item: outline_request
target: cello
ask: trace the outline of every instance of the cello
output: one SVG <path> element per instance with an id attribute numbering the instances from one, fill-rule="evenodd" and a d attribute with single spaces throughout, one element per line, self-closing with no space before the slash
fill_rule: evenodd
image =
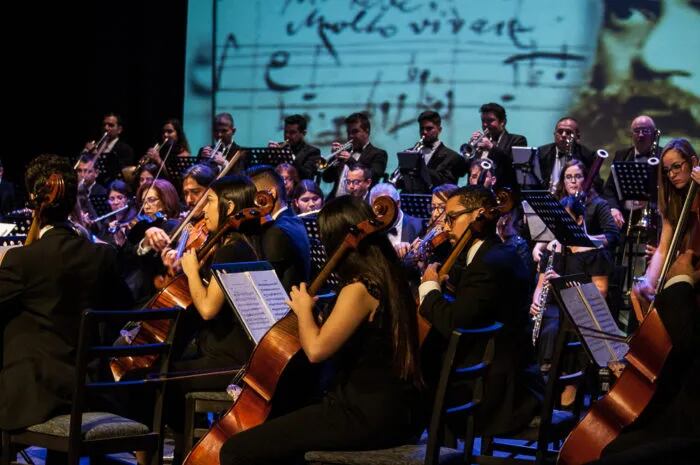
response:
<path id="1" fill-rule="evenodd" d="M 628 364 L 610 391 L 602 398 L 593 404 L 589 411 L 567 437 L 560 451 L 557 463 L 563 465 L 578 465 L 600 458 L 602 451 L 627 427 L 634 423 L 647 407 L 657 390 L 661 373 L 673 346 L 671 339 L 656 308 L 653 303 L 630 342 L 629 350 L 625 358 Z M 678 222 L 656 287 L 657 293 L 663 289 L 671 263 L 679 250 L 687 221 L 697 194 L 697 184 L 691 180 L 691 185 L 681 211 Z"/>
<path id="2" fill-rule="evenodd" d="M 256 347 L 247 366 L 242 375 L 243 386 L 233 405 L 211 428 L 192 449 L 185 459 L 184 465 L 218 465 L 220 450 L 226 440 L 233 435 L 261 424 L 266 420 L 273 407 L 273 402 L 280 379 L 296 355 L 302 351 L 298 335 L 297 316 L 290 310 L 287 315 L 272 326 Z M 390 227 L 397 215 L 397 209 L 393 200 L 387 196 L 380 196 L 373 201 L 372 208 L 376 217 L 364 221 L 352 227 L 340 245 L 308 288 L 308 294 L 314 296 L 332 272 L 343 259 L 347 252 L 358 247 L 361 241 L 371 234 L 384 231 Z"/>
<path id="3" fill-rule="evenodd" d="M 254 220 L 260 221 L 272 211 L 274 203 L 272 196 L 268 192 L 260 191 L 256 193 L 255 201 L 256 207 L 245 208 L 231 215 L 226 222 L 204 246 L 197 251 L 197 258 L 200 263 L 204 262 L 213 254 L 215 246 L 223 236 L 230 231 L 239 229 L 244 222 Z M 176 307 L 187 308 L 193 303 L 189 292 L 189 288 L 186 276 L 182 273 L 175 277 L 153 297 L 145 307 L 151 309 Z M 143 321 L 140 325 L 128 324 L 122 331 L 122 335 L 119 342 L 124 342 L 128 344 L 146 344 L 163 342 L 167 337 L 171 324 L 170 320 Z M 111 359 L 109 365 L 115 380 L 120 381 L 128 371 L 139 369 L 146 369 L 151 367 L 157 356 L 151 355 L 147 356 L 140 356 L 120 357 Z"/>

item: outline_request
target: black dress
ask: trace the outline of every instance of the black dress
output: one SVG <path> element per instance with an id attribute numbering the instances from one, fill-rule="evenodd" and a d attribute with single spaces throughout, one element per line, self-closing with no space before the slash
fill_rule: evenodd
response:
<path id="1" fill-rule="evenodd" d="M 333 362 L 338 366 L 329 389 L 320 402 L 308 406 L 271 420 L 261 425 L 233 436 L 223 445 L 220 456 L 222 465 L 245 464 L 303 463 L 303 453 L 312 450 L 361 450 L 391 447 L 407 442 L 416 434 L 420 424 L 418 391 L 409 382 L 401 380 L 392 370 L 392 357 L 390 319 L 380 298 L 380 305 L 372 320 L 363 322 L 335 356 Z"/>

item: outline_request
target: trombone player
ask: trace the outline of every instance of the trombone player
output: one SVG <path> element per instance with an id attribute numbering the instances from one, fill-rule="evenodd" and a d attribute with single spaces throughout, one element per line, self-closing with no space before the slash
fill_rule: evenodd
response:
<path id="1" fill-rule="evenodd" d="M 444 145 L 439 139 L 442 128 L 440 115 L 434 111 L 427 110 L 418 115 L 419 132 L 422 140 L 413 148 L 420 153 L 416 169 L 400 169 L 398 178 L 394 184 L 405 193 L 416 194 L 430 194 L 433 187 L 444 184 L 457 184 L 458 179 L 466 173 L 466 164 L 464 160 L 458 153 Z"/>
<path id="2" fill-rule="evenodd" d="M 345 122 L 349 149 L 340 150 L 344 145 L 336 141 L 332 145 L 332 152 L 338 152 L 332 160 L 326 160 L 328 166 L 323 170 L 322 177 L 323 181 L 334 184 L 328 199 L 348 194 L 345 182 L 349 168 L 359 163 L 369 168 L 371 173 L 372 185 L 376 184 L 384 176 L 388 157 L 386 151 L 374 146 L 369 142 L 371 127 L 368 115 L 364 113 L 354 113 L 346 118 Z"/>

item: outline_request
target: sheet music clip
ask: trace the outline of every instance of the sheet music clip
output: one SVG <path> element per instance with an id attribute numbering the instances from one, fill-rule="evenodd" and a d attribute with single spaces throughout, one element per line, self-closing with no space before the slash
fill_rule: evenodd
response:
<path id="1" fill-rule="evenodd" d="M 513 162 L 513 167 L 515 171 L 517 183 L 524 189 L 540 189 L 544 187 L 543 184 L 540 164 L 539 149 L 536 147 L 522 147 L 512 146 Z"/>
<path id="2" fill-rule="evenodd" d="M 595 247 L 583 228 L 579 226 L 559 202 L 547 191 L 522 191 L 523 205 L 532 240 L 542 242 L 548 242 L 553 239 L 557 239 L 562 245 L 565 251 L 567 246 Z M 528 211 L 532 212 L 529 217 Z"/>
<path id="3" fill-rule="evenodd" d="M 646 162 L 624 161 L 614 161 L 612 165 L 611 170 L 618 198 L 621 201 L 629 200 L 656 201 L 656 190 L 655 167 Z"/>
<path id="4" fill-rule="evenodd" d="M 610 361 L 617 362 L 622 361 L 629 349 L 628 338 L 618 327 L 609 309 L 605 300 L 598 290 L 594 283 L 590 282 L 590 278 L 583 275 L 572 275 L 561 277 L 551 280 L 554 297 L 572 324 L 591 360 L 600 368 L 607 368 Z"/>
<path id="5" fill-rule="evenodd" d="M 294 164 L 295 157 L 288 145 L 284 147 L 257 147 L 247 148 L 243 149 L 247 152 L 247 161 L 248 167 L 259 165 L 269 165 L 275 167 L 283 163 Z"/>

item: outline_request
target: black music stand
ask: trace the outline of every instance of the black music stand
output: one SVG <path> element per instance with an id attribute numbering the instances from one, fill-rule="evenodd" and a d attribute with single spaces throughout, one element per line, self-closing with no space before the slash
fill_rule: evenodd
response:
<path id="1" fill-rule="evenodd" d="M 576 224 L 574 220 L 559 202 L 547 191 L 522 191 L 522 197 L 529 205 L 546 227 L 552 234 L 562 245 L 562 253 L 565 254 L 566 246 L 596 247 L 587 235 L 582 227 Z M 530 231 L 532 239 L 537 241 L 535 233 L 542 234 L 542 231 Z M 528 219 L 528 227 L 531 223 Z"/>
<path id="2" fill-rule="evenodd" d="M 205 160 L 209 160 L 206 158 L 202 158 L 194 156 L 181 157 L 177 156 L 171 156 L 166 164 L 168 168 L 169 177 L 179 191 L 182 181 L 185 172 L 193 166 L 197 164 L 205 164 Z"/>
<path id="3" fill-rule="evenodd" d="M 88 195 L 88 199 L 97 217 L 99 217 L 111 212 L 111 207 L 109 204 L 107 195 L 98 194 Z"/>
<path id="4" fill-rule="evenodd" d="M 652 174 L 654 167 L 645 162 L 621 161 L 614 161 L 612 165 L 611 171 L 619 201 L 632 200 L 643 200 L 641 201 L 655 200 L 654 193 L 650 191 L 650 183 L 653 178 Z"/>
<path id="5" fill-rule="evenodd" d="M 418 218 L 425 219 L 430 219 L 432 214 L 432 194 L 413 194 L 401 193 L 400 196 L 401 206 L 401 210 L 405 213 Z"/>
<path id="6" fill-rule="evenodd" d="M 32 220 L 32 214 L 31 210 L 26 209 L 11 212 L 3 218 L 3 222 L 10 223 L 14 223 L 16 227 L 12 232 L 13 235 L 26 236 L 31 226 Z"/>
<path id="7" fill-rule="evenodd" d="M 295 157 L 288 146 L 285 147 L 255 147 L 242 149 L 247 152 L 247 166 L 250 167 L 258 165 L 269 165 L 274 167 L 283 163 L 294 164 Z"/>
<path id="8" fill-rule="evenodd" d="M 0 236 L 0 247 L 19 246 L 23 245 L 26 239 L 26 235 L 10 235 L 8 236 Z"/>
<path id="9" fill-rule="evenodd" d="M 308 215 L 301 218 L 306 229 L 310 244 L 311 278 L 315 278 L 325 265 L 328 259 L 326 251 L 321 241 L 316 215 Z M 336 274 L 332 273 L 322 288 L 324 292 L 330 292 L 334 291 L 338 288 L 340 281 Z"/>
<path id="10" fill-rule="evenodd" d="M 601 369 L 606 369 L 610 360 L 618 361 L 622 360 L 629 349 L 628 338 L 619 328 L 609 309 L 605 300 L 595 285 L 583 275 L 572 275 L 559 277 L 551 281 L 553 287 L 555 300 L 575 329 L 590 359 Z"/>
<path id="11" fill-rule="evenodd" d="M 539 149 L 536 147 L 520 147 L 516 146 L 512 148 L 513 158 L 513 166 L 516 176 L 516 182 L 524 189 L 539 189 L 544 188 L 541 171 Z"/>
<path id="12" fill-rule="evenodd" d="M 418 169 L 420 165 L 420 161 L 422 160 L 422 156 L 421 152 L 415 151 L 403 151 L 397 153 L 398 167 L 401 173 L 410 172 L 410 171 Z"/>

